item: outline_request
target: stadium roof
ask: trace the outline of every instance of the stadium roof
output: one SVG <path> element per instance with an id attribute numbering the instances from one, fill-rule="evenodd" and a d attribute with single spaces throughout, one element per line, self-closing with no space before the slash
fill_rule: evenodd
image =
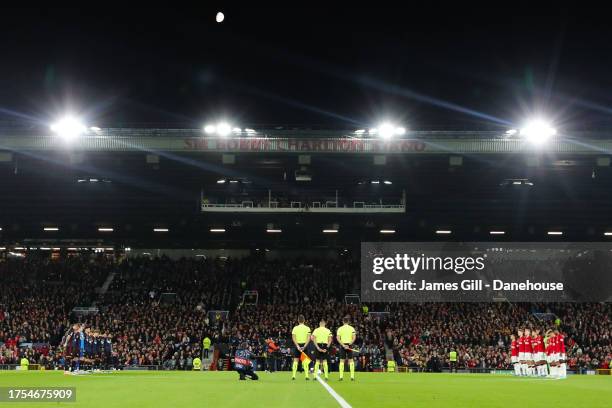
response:
<path id="1" fill-rule="evenodd" d="M 601 155 L 612 153 L 612 131 L 575 131 L 560 135 L 543 145 L 534 145 L 520 136 L 502 130 L 494 131 L 465 130 L 457 131 L 439 131 L 431 130 L 407 131 L 404 135 L 388 139 L 382 139 L 361 130 L 308 129 L 275 127 L 271 128 L 239 128 L 226 137 L 206 136 L 202 129 L 178 128 L 90 128 L 81 136 L 64 144 L 49 131 L 38 128 L 13 127 L 0 130 L 0 151 L 60 151 L 64 150 L 97 152 L 114 151 L 141 151 L 145 152 L 164 151 L 180 152 L 299 153 L 445 154 L 548 153 L 567 153 Z"/>

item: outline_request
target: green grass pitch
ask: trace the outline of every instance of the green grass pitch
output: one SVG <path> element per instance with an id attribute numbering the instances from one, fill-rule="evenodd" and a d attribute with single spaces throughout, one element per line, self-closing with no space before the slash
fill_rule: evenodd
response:
<path id="1" fill-rule="evenodd" d="M 123 371 L 110 374 L 94 374 L 78 376 L 65 375 L 61 372 L 17 371 L 0 371 L 0 387 L 49 387 L 74 386 L 77 391 L 75 403 L 0 403 L 0 406 L 35 407 L 63 406 L 70 407 L 189 407 L 202 406 L 255 408 L 262 407 L 340 407 L 334 398 L 316 381 L 305 381 L 301 375 L 294 381 L 290 381 L 290 372 L 262 373 L 260 381 L 238 381 L 236 372 Z M 353 407 L 471 407 L 548 406 L 557 408 L 566 407 L 609 407 L 612 400 L 612 376 L 571 376 L 565 380 L 555 380 L 520 378 L 505 375 L 374 373 L 358 373 L 356 382 L 337 381 L 337 373 L 331 373 L 329 385 Z"/>

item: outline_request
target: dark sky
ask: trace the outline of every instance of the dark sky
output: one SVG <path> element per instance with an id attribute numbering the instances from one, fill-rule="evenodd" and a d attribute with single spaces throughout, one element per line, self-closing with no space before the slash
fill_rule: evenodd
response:
<path id="1" fill-rule="evenodd" d="M 110 126 L 137 123 L 175 123 L 198 127 L 207 120 L 224 117 L 238 124 L 314 124 L 343 127 L 365 127 L 387 117 L 414 129 L 446 127 L 469 128 L 518 124 L 523 117 L 538 113 L 551 118 L 559 127 L 594 128 L 612 125 L 612 31 L 604 10 L 549 5 L 541 10 L 514 4 L 513 8 L 449 7 L 439 2 L 428 7 L 334 8 L 327 6 L 279 9 L 223 7 L 167 9 L 150 7 L 133 10 L 116 7 L 89 9 L 3 9 L 0 18 L 0 121 L 18 120 L 45 123 L 67 109 L 85 114 L 89 123 Z M 226 19 L 221 25 L 215 22 L 216 11 L 225 11 Z"/>

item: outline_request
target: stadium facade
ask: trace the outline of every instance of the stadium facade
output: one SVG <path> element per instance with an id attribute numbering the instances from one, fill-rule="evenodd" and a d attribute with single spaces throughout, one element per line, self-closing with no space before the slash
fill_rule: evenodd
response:
<path id="1" fill-rule="evenodd" d="M 75 246 L 86 242 L 119 248 L 123 246 L 192 248 L 222 248 L 264 245 L 299 248 L 305 239 L 311 246 L 342 247 L 363 241 L 388 240 L 448 240 L 469 241 L 488 240 L 537 241 L 541 240 L 606 241 L 612 228 L 610 197 L 612 137 L 606 132 L 575 132 L 557 137 L 539 146 L 507 131 L 408 131 L 402 136 L 386 139 L 368 134 L 367 130 L 335 130 L 277 127 L 236 129 L 224 137 L 207 135 L 200 129 L 146 128 L 91 128 L 80 137 L 68 142 L 43 129 L 7 126 L 0 137 L 0 182 L 5 193 L 0 200 L 0 239 L 5 247 L 25 245 L 26 240 L 39 245 Z M 451 231 L 442 237 L 435 231 Z M 282 231 L 276 234 L 266 233 L 269 229 Z"/>

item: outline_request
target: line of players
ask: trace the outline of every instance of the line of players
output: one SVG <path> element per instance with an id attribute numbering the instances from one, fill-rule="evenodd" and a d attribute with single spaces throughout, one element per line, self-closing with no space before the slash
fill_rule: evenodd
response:
<path id="1" fill-rule="evenodd" d="M 539 377 L 558 378 L 566 378 L 567 372 L 564 336 L 558 329 L 551 329 L 546 331 L 544 339 L 541 335 L 539 329 L 519 328 L 516 336 L 511 334 L 511 361 L 514 367 L 514 375 L 519 376 Z"/>
<path id="2" fill-rule="evenodd" d="M 315 378 L 319 370 L 322 365 L 325 381 L 329 380 L 328 354 L 333 338 L 332 332 L 327 328 L 325 319 L 321 319 L 319 326 L 312 333 L 309 327 L 305 325 L 305 319 L 303 315 L 298 315 L 298 325 L 293 328 L 292 333 L 292 339 L 294 346 L 292 350 L 293 359 L 292 370 L 292 380 L 295 380 L 296 375 L 300 359 L 303 358 L 303 353 L 308 355 L 309 359 L 302 359 L 302 367 L 304 371 L 305 379 L 309 380 L 309 371 L 310 359 L 315 360 L 314 369 Z M 343 325 L 338 328 L 336 334 L 337 341 L 340 346 L 339 351 L 340 362 L 339 367 L 339 380 L 342 381 L 344 376 L 345 363 L 349 366 L 351 382 L 355 380 L 355 368 L 354 353 L 358 351 L 352 348 L 356 338 L 356 333 L 354 328 L 349 324 L 350 318 L 346 315 L 343 319 Z"/>
<path id="3" fill-rule="evenodd" d="M 82 369 L 91 369 L 100 368 L 109 369 L 111 364 L 112 348 L 112 337 L 107 333 L 102 333 L 97 330 L 87 327 L 83 324 L 74 324 L 69 332 L 65 335 L 62 343 L 65 351 L 66 369 L 68 371 L 78 372 Z"/>

